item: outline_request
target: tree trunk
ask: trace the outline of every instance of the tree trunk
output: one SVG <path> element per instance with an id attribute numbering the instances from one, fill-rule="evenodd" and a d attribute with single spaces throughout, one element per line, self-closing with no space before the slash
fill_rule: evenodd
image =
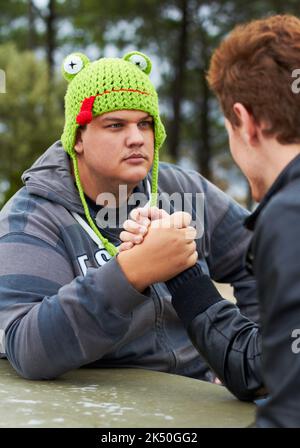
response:
<path id="1" fill-rule="evenodd" d="M 200 90 L 201 94 L 200 109 L 200 115 L 199 138 L 199 143 L 197 153 L 197 161 L 199 172 L 208 179 L 212 181 L 211 162 L 211 152 L 210 129 L 210 122 L 209 118 L 210 104 L 210 92 L 207 83 L 204 69 L 199 74 L 201 81 L 201 88 Z"/>
<path id="2" fill-rule="evenodd" d="M 50 81 L 53 77 L 54 63 L 55 39 L 55 30 L 56 8 L 55 0 L 49 0 L 48 7 L 48 14 L 46 18 L 46 26 L 47 30 L 46 37 L 46 49 L 48 65 L 49 77 Z"/>
<path id="3" fill-rule="evenodd" d="M 173 117 L 168 129 L 169 147 L 169 152 L 174 162 L 178 161 L 179 155 L 180 134 L 181 124 L 181 106 L 184 94 L 185 69 L 188 56 L 188 49 L 187 45 L 188 39 L 189 17 L 189 0 L 180 0 L 180 9 L 182 14 L 182 18 L 180 26 L 179 41 L 177 57 L 177 61 L 175 58 L 175 63 L 174 70 L 175 76 L 172 88 L 172 99 Z"/>
<path id="4" fill-rule="evenodd" d="M 29 0 L 28 3 L 28 48 L 29 50 L 33 50 L 35 46 L 35 35 L 34 16 L 34 10 L 32 0 Z"/>
<path id="5" fill-rule="evenodd" d="M 199 46 L 200 50 L 199 59 L 200 63 L 199 74 L 199 84 L 200 100 L 198 103 L 199 111 L 199 115 L 196 112 L 196 116 L 199 116 L 199 130 L 198 138 L 197 159 L 199 172 L 209 180 L 213 180 L 212 178 L 211 159 L 212 153 L 210 133 L 210 99 L 211 95 L 206 78 L 206 72 L 209 62 L 209 38 L 206 29 L 201 21 L 198 26 L 198 34 L 200 41 Z"/>

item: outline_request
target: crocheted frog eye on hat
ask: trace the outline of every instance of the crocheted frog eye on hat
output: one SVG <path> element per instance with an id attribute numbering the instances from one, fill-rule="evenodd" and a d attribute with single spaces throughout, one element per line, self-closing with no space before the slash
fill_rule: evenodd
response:
<path id="1" fill-rule="evenodd" d="M 67 81 L 71 81 L 74 77 L 76 75 L 89 63 L 89 59 L 83 54 L 79 53 L 73 53 L 66 57 L 63 63 L 62 67 L 62 71 L 63 75 Z"/>
<path id="2" fill-rule="evenodd" d="M 151 73 L 152 65 L 151 61 L 147 56 L 142 53 L 135 51 L 136 52 L 131 52 L 126 54 L 123 58 L 126 61 L 130 62 L 135 65 L 145 73 L 148 75 Z"/>
<path id="3" fill-rule="evenodd" d="M 153 117 L 154 127 L 154 157 L 152 171 L 151 206 L 156 204 L 159 158 L 159 150 L 165 139 L 166 135 L 165 130 L 160 118 L 157 93 L 149 77 L 152 66 L 150 58 L 141 52 L 135 51 L 125 54 L 123 58 L 102 58 L 91 63 L 84 54 L 74 53 L 66 57 L 62 65 L 62 74 L 69 83 L 65 97 L 65 122 L 64 129 L 61 139 L 63 147 L 73 160 L 75 179 L 88 221 L 97 235 L 99 231 L 95 226 L 90 218 L 79 176 L 76 153 L 74 147 L 78 127 L 90 123 L 94 117 L 109 112 L 120 110 L 138 110 L 146 112 Z M 100 233 L 102 242 L 110 253 L 116 253 L 109 245 Z"/>

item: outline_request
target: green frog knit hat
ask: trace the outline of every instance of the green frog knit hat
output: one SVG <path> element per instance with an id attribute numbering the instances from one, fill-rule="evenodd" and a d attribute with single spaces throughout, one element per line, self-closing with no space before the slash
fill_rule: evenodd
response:
<path id="1" fill-rule="evenodd" d="M 113 256 L 117 253 L 116 247 L 103 237 L 100 231 L 91 218 L 84 194 L 80 179 L 76 154 L 74 147 L 76 137 L 77 127 L 85 125 L 92 121 L 93 117 L 116 110 L 140 110 L 148 113 L 153 117 L 155 138 L 154 149 L 154 157 L 152 171 L 151 206 L 156 204 L 158 182 L 159 150 L 165 140 L 166 134 L 159 115 L 158 96 L 156 91 L 149 78 L 152 65 L 150 59 L 142 53 L 134 51 L 126 54 L 123 58 L 103 58 L 91 63 L 86 56 L 80 53 L 74 53 L 66 57 L 62 66 L 62 74 L 69 83 L 65 97 L 65 125 L 61 139 L 64 149 L 70 156 L 73 162 L 75 180 L 88 223 L 97 235 L 108 252 Z"/>

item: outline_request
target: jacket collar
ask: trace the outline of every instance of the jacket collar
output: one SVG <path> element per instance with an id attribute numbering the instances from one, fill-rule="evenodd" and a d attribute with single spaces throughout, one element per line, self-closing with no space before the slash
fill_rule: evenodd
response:
<path id="1" fill-rule="evenodd" d="M 257 220 L 260 215 L 262 211 L 267 205 L 273 196 L 275 195 L 289 183 L 293 180 L 300 177 L 300 153 L 284 168 L 269 189 L 265 195 L 261 202 L 251 215 L 250 215 L 245 219 L 244 224 L 246 228 L 252 231 L 254 230 Z"/>

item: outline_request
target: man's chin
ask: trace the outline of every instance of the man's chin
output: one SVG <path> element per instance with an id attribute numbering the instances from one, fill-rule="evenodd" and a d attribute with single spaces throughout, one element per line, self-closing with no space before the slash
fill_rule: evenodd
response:
<path id="1" fill-rule="evenodd" d="M 139 166 L 141 167 L 136 167 L 133 169 L 132 169 L 124 175 L 123 180 L 124 184 L 129 184 L 134 185 L 132 184 L 137 184 L 144 179 L 147 175 L 149 170 L 145 167 L 143 166 Z"/>

